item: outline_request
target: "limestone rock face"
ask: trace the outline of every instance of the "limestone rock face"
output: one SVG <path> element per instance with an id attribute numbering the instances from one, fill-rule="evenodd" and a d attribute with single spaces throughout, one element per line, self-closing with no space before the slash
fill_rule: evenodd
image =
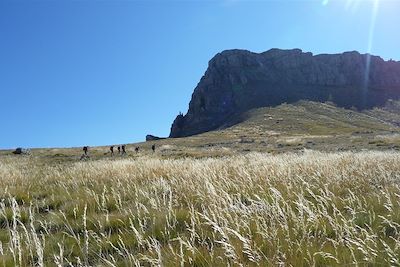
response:
<path id="1" fill-rule="evenodd" d="M 362 109 L 383 105 L 388 99 L 398 99 L 400 95 L 400 62 L 394 61 L 384 61 L 381 57 L 355 52 L 346 52 L 342 54 L 327 54 L 315 55 L 303 52 L 299 49 L 288 50 L 272 49 L 262 53 L 255 53 L 244 50 L 229 50 L 219 53 L 210 60 L 208 68 L 195 89 L 186 115 L 178 115 L 172 125 L 170 137 L 180 137 L 192 135 L 223 127 L 227 123 L 247 110 L 258 107 L 271 106 L 303 100 L 324 101 L 329 100 L 342 107 L 354 107 Z"/>

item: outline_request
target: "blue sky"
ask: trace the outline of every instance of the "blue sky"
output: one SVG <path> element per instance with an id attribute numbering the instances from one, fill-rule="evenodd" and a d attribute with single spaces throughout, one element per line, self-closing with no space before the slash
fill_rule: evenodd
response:
<path id="1" fill-rule="evenodd" d="M 189 101 L 194 88 L 207 68 L 208 61 L 217 53 L 226 49 L 239 48 L 259 52 L 274 48 L 298 48 L 315 53 L 335 53 L 352 50 L 357 50 L 363 53 L 370 51 L 387 59 L 400 60 L 400 37 L 398 29 L 400 22 L 400 1 L 380 0 L 375 20 L 373 20 L 374 1 L 365 0 L 265 1 L 216 0 L 212 1 L 30 1 L 0 0 L 0 148 L 29 147 L 61 147 L 116 144 L 143 141 L 146 133 L 167 137 L 172 121 L 180 111 L 186 113 Z"/>

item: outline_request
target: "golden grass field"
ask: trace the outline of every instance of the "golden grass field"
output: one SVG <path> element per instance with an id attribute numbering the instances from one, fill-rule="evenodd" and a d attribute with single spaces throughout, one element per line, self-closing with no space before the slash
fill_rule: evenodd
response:
<path id="1" fill-rule="evenodd" d="M 51 164 L 33 156 L 1 156 L 0 161 L 0 266 L 399 266 L 400 259 L 400 153 L 371 151 L 323 153 L 306 150 L 302 152 L 280 154 L 252 153 L 214 158 L 165 158 L 155 154 L 129 158 L 105 159 Z"/>

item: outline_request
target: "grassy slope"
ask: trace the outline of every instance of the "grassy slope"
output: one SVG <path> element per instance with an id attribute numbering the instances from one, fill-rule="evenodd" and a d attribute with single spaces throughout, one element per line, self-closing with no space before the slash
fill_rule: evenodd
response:
<path id="1" fill-rule="evenodd" d="M 372 149 L 377 150 L 400 149 L 400 129 L 395 122 L 400 120 L 400 112 L 393 108 L 389 109 L 376 109 L 362 113 L 323 103 L 301 101 L 295 104 L 285 104 L 275 107 L 255 109 L 243 115 L 242 121 L 231 127 L 184 138 L 170 139 L 128 145 L 128 156 L 135 157 L 151 154 L 150 150 L 151 144 L 156 143 L 158 154 L 167 157 L 180 157 L 189 156 L 194 157 L 232 155 L 238 152 L 265 152 L 278 153 L 308 149 L 327 151 Z M 70 162 L 77 161 L 82 153 L 81 148 L 71 148 L 67 149 L 33 149 L 33 155 L 42 158 L 44 162 Z M 90 148 L 92 158 L 97 159 L 110 157 L 108 153 L 108 146 Z M 136 146 L 141 147 L 138 155 L 133 151 Z M 0 155 L 10 154 L 10 151 L 0 151 Z"/>
<path id="2" fill-rule="evenodd" d="M 399 153 L 395 151 L 400 143 L 399 129 L 394 124 L 396 113 L 393 108 L 377 109 L 363 113 L 338 108 L 324 103 L 300 102 L 296 104 L 251 110 L 242 122 L 229 128 L 180 139 L 171 139 L 129 145 L 127 157 L 109 157 L 107 147 L 90 148 L 91 160 L 79 163 L 81 148 L 57 149 L 35 149 L 30 157 L 10 155 L 10 151 L 0 151 L 0 266 L 32 265 L 65 266 L 70 262 L 75 266 L 132 266 L 136 264 L 174 266 L 182 265 L 207 266 L 245 265 L 276 266 L 283 264 L 297 266 L 390 265 L 398 265 L 400 261 L 400 248 Z M 327 151 L 368 149 L 385 151 L 318 153 L 309 149 Z M 157 143 L 157 153 L 150 153 L 152 143 Z M 139 155 L 133 152 L 135 146 L 142 147 Z M 270 153 L 236 153 L 249 151 L 261 151 Z M 302 153 L 281 153 L 290 151 Z"/>
<path id="3" fill-rule="evenodd" d="M 156 156 L 147 156 L 136 159 L 102 160 L 44 167 L 36 158 L 25 157 L 16 161 L 14 156 L 0 158 L 0 239 L 1 245 L 0 266 L 136 266 L 248 266 L 397 266 L 400 262 L 400 203 L 399 198 L 400 154 L 396 152 L 351 152 L 329 153 L 307 152 L 301 155 L 287 153 L 277 155 L 253 153 L 223 158 L 185 159 L 161 159 Z"/>

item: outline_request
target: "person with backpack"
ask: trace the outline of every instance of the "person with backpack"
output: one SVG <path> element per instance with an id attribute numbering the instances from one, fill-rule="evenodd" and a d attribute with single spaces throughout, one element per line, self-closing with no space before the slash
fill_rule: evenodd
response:
<path id="1" fill-rule="evenodd" d="M 88 154 L 88 150 L 89 148 L 88 146 L 84 146 L 82 150 L 83 150 L 83 154 L 81 155 L 80 160 L 85 160 L 90 158 Z"/>

